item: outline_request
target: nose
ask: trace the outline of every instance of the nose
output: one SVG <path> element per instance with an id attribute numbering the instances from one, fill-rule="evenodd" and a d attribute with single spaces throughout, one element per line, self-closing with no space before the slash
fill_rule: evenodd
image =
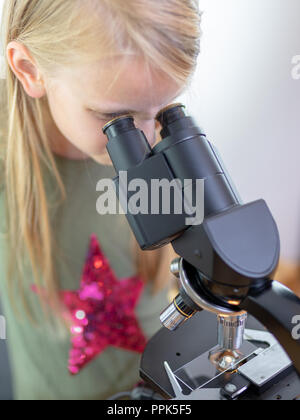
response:
<path id="1" fill-rule="evenodd" d="M 135 121 L 136 125 L 139 129 L 143 131 L 152 147 L 155 142 L 156 138 L 155 137 L 155 119 L 143 120 L 136 119 Z"/>
<path id="2" fill-rule="evenodd" d="M 161 127 L 160 123 L 155 120 L 156 119 L 146 120 L 141 120 L 135 119 L 135 123 L 138 128 L 143 131 L 147 138 L 147 139 L 152 147 L 155 143 L 160 140 L 160 131 Z"/>

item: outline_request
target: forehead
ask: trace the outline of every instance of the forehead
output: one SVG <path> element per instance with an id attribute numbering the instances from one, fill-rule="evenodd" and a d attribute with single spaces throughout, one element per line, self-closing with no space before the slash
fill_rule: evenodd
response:
<path id="1" fill-rule="evenodd" d="M 154 108 L 168 103 L 182 92 L 184 87 L 176 83 L 171 77 L 164 73 L 147 65 L 143 59 L 135 56 L 130 56 L 125 58 L 106 59 L 92 64 L 83 65 L 72 70 L 68 75 L 68 82 L 73 91 L 77 91 L 83 101 L 87 101 L 91 105 L 99 106 L 103 103 L 108 106 L 118 106 L 126 103 L 130 107 L 142 109 L 145 108 Z"/>

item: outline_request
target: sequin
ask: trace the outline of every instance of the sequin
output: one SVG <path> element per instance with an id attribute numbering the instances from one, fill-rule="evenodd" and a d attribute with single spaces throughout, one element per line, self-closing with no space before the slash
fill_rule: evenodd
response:
<path id="1" fill-rule="evenodd" d="M 142 353 L 146 345 L 146 340 L 135 314 L 135 309 L 143 290 L 143 283 L 140 277 L 136 276 L 122 279 L 118 279 L 101 249 L 96 235 L 92 235 L 88 253 L 84 267 L 79 290 L 75 291 L 65 291 L 61 293 L 63 302 L 68 309 L 68 314 L 71 325 L 71 349 L 69 355 L 69 371 L 72 375 L 76 375 L 89 363 L 102 353 L 107 347 L 111 346 L 133 352 Z"/>

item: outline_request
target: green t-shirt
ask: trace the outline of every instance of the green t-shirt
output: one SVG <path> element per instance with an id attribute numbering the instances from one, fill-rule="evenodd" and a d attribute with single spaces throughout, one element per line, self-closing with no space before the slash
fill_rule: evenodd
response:
<path id="1" fill-rule="evenodd" d="M 76 376 L 71 376 L 68 371 L 68 359 L 71 346 L 70 335 L 49 327 L 46 323 L 36 327 L 24 316 L 22 321 L 17 317 L 9 299 L 6 286 L 7 246 L 5 232 L 5 212 L 4 193 L 0 194 L 0 204 L 1 226 L 0 233 L 0 283 L 1 297 L 7 324 L 7 343 L 10 355 L 15 399 L 48 400 L 105 399 L 118 392 L 131 390 L 139 380 L 139 369 L 141 354 L 112 347 L 109 347 L 88 365 Z M 99 215 L 96 210 L 96 201 L 99 195 L 95 188 L 100 179 L 114 177 L 114 171 L 112 167 L 100 165 L 92 160 L 76 161 L 56 157 L 57 165 L 66 189 L 67 199 L 58 209 L 53 217 L 52 226 L 57 243 L 57 271 L 62 290 L 78 290 L 91 234 L 96 234 L 102 249 L 117 277 L 125 278 L 136 274 L 130 244 L 131 233 L 130 228 L 124 215 Z M 149 338 L 160 328 L 159 315 L 168 303 L 166 287 L 160 294 L 152 295 L 151 285 L 146 285 L 136 308 L 136 315 L 145 336 Z M 31 291 L 32 275 L 24 272 L 24 282 L 27 299 L 36 314 L 43 314 L 36 294 Z M 19 303 L 19 295 L 15 299 Z"/>

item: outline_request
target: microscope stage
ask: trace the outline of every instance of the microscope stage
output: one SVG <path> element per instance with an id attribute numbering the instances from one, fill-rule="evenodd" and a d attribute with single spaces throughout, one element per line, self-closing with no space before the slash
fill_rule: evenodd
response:
<path id="1" fill-rule="evenodd" d="M 210 351 L 217 345 L 217 319 L 215 315 L 203 311 L 192 318 L 180 328 L 174 332 L 162 328 L 150 341 L 143 355 L 140 369 L 141 377 L 152 386 L 155 390 L 168 399 L 175 397 L 170 381 L 163 363 L 167 361 L 176 378 L 179 382 L 184 394 L 189 394 L 198 387 L 213 389 L 218 388 L 223 391 L 216 394 L 222 399 L 261 400 L 292 400 L 300 398 L 300 379 L 280 346 L 275 344 L 270 350 L 263 351 L 261 344 L 245 341 L 241 350 L 246 356 L 251 355 L 249 364 L 240 364 L 240 371 L 220 374 L 208 360 Z M 249 316 L 246 328 L 259 331 L 258 336 L 267 331 L 255 319 Z M 232 388 L 243 390 L 240 395 L 231 394 L 225 391 Z M 260 349 L 256 354 L 255 349 Z"/>

